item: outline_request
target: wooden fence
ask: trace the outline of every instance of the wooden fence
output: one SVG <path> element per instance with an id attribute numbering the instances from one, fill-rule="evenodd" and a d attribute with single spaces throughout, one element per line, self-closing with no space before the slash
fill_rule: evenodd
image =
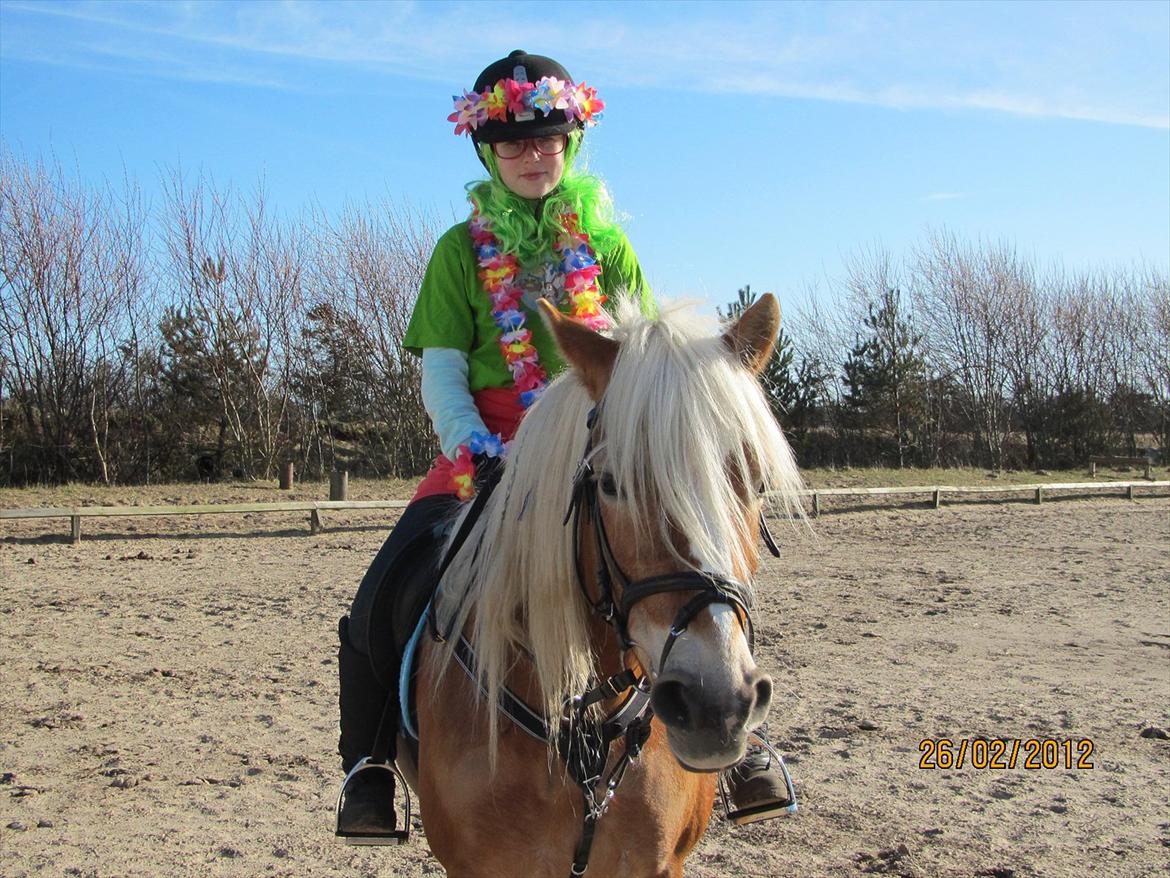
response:
<path id="1" fill-rule="evenodd" d="M 404 509 L 408 502 L 401 500 L 379 500 L 347 501 L 293 501 L 269 503 L 217 504 L 181 506 L 97 506 L 0 509 L 0 520 L 62 518 L 70 519 L 72 542 L 81 542 L 81 519 L 92 518 L 293 512 L 308 512 L 309 533 L 318 534 L 323 528 L 322 513 L 329 510 Z M 839 497 L 927 496 L 937 509 L 941 506 L 945 495 L 974 495 L 1019 494 L 1031 497 L 1035 503 L 1042 503 L 1046 493 L 1083 494 L 1106 490 L 1123 491 L 1128 499 L 1135 499 L 1135 488 L 1149 489 L 1170 488 L 1170 481 L 1143 481 L 1023 484 L 996 486 L 921 486 L 865 488 L 821 488 L 804 490 L 801 495 L 811 499 L 813 516 L 821 514 L 822 498 Z"/>
<path id="2" fill-rule="evenodd" d="M 364 501 L 290 501 L 270 503 L 217 504 L 178 506 L 106 506 L 50 507 L 19 509 L 0 509 L 0 519 L 69 518 L 71 523 L 71 536 L 74 543 L 81 542 L 81 518 L 96 518 L 256 513 L 293 512 L 308 512 L 309 532 L 316 535 L 323 529 L 321 513 L 326 510 L 367 509 L 401 509 L 407 507 L 407 500 L 368 500 Z"/>
<path id="3" fill-rule="evenodd" d="M 812 515 L 819 515 L 821 511 L 821 499 L 825 497 L 856 496 L 924 495 L 929 496 L 935 508 L 941 507 L 944 495 L 1019 494 L 1031 497 L 1036 504 L 1042 503 L 1046 492 L 1081 493 L 1094 493 L 1101 490 L 1123 490 L 1128 499 L 1135 499 L 1135 488 L 1159 488 L 1170 487 L 1170 481 L 1141 481 L 1066 483 L 1041 483 L 994 486 L 948 486 L 944 485 L 926 486 L 859 488 L 822 488 L 806 490 L 804 494 L 812 497 Z"/>
<path id="4" fill-rule="evenodd" d="M 1089 475 L 1096 475 L 1098 466 L 1106 466 L 1116 469 L 1126 469 L 1139 468 L 1144 470 L 1145 479 L 1152 479 L 1152 461 L 1147 457 L 1092 456 L 1089 459 Z"/>

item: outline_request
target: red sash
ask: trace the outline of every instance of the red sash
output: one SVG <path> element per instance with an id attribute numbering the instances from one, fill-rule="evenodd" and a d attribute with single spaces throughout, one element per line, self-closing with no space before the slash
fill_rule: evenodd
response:
<path id="1" fill-rule="evenodd" d="M 514 388 L 488 388 L 474 393 L 473 397 L 476 407 L 489 431 L 499 434 L 505 441 L 510 441 L 514 436 L 526 410 L 520 403 L 518 391 Z M 427 496 L 456 493 L 452 481 L 452 462 L 445 456 L 440 454 L 420 484 L 411 503 Z"/>

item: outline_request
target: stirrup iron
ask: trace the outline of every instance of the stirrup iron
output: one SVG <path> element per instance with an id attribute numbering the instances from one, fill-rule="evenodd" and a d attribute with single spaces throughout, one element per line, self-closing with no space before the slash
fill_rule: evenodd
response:
<path id="1" fill-rule="evenodd" d="M 346 776 L 341 786 L 335 808 L 335 835 L 350 845 L 379 846 L 406 844 L 409 840 L 412 814 L 410 790 L 398 768 L 391 762 L 374 762 L 367 756 L 358 761 Z M 402 828 L 388 833 L 362 832 L 346 832 L 341 829 L 341 816 L 342 806 L 351 783 L 356 776 L 363 771 L 390 771 L 397 780 L 396 787 L 401 789 L 405 803 Z"/>
<path id="2" fill-rule="evenodd" d="M 790 816 L 798 812 L 798 805 L 795 789 L 789 772 L 781 754 L 775 748 L 763 735 L 755 734 L 753 736 L 766 751 L 779 767 L 785 784 L 785 794 L 789 803 L 776 812 L 772 817 L 781 817 Z M 737 817 L 746 816 L 751 813 L 755 813 L 755 809 L 747 809 L 735 810 L 722 771 L 717 776 L 718 791 L 724 808 L 726 819 L 738 826 L 745 825 L 753 821 L 748 821 L 742 824 L 737 821 Z"/>

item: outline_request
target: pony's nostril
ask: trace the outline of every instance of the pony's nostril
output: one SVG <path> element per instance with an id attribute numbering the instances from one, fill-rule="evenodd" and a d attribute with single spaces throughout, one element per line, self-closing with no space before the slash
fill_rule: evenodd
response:
<path id="1" fill-rule="evenodd" d="M 664 680 L 660 679 L 653 688 L 651 699 L 651 705 L 654 712 L 667 726 L 689 728 L 692 721 L 692 712 L 686 696 L 686 688 L 683 683 L 675 680 Z"/>
<path id="2" fill-rule="evenodd" d="M 756 703 L 755 708 L 759 711 L 766 711 L 769 709 L 773 691 L 773 685 L 770 677 L 764 674 L 755 684 Z"/>

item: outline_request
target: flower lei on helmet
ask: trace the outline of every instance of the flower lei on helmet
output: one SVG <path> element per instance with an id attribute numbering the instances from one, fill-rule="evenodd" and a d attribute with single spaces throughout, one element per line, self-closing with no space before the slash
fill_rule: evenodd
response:
<path id="1" fill-rule="evenodd" d="M 490 119 L 507 123 L 509 112 L 515 117 L 540 111 L 546 118 L 555 110 L 562 110 L 569 122 L 578 120 L 586 127 L 594 127 L 602 117 L 605 103 L 597 97 L 596 90 L 583 82 L 577 83 L 546 75 L 535 83 L 522 82 L 511 79 L 501 79 L 493 86 L 480 93 L 465 91 L 462 97 L 453 95 L 455 111 L 446 118 L 455 124 L 454 135 L 469 134 Z"/>
<path id="2" fill-rule="evenodd" d="M 538 399 L 548 385 L 548 376 L 539 359 L 522 305 L 523 289 L 516 281 L 522 268 L 515 256 L 504 252 L 488 221 L 474 203 L 468 230 L 476 253 L 479 279 L 491 302 L 491 313 L 500 332 L 498 342 L 501 353 L 509 367 L 523 407 L 528 408 Z M 562 230 L 554 245 L 559 260 L 556 264 L 564 279 L 564 287 L 569 303 L 568 315 L 597 331 L 611 328 L 610 319 L 602 307 L 607 298 L 599 287 L 598 278 L 602 270 L 590 243 L 588 234 L 581 229 L 578 214 L 567 212 L 561 215 Z M 498 434 L 473 433 L 469 443 L 459 446 L 452 470 L 453 487 L 461 500 L 471 499 L 475 492 L 475 465 L 472 457 L 483 454 L 492 459 L 506 454 L 507 446 Z"/>

